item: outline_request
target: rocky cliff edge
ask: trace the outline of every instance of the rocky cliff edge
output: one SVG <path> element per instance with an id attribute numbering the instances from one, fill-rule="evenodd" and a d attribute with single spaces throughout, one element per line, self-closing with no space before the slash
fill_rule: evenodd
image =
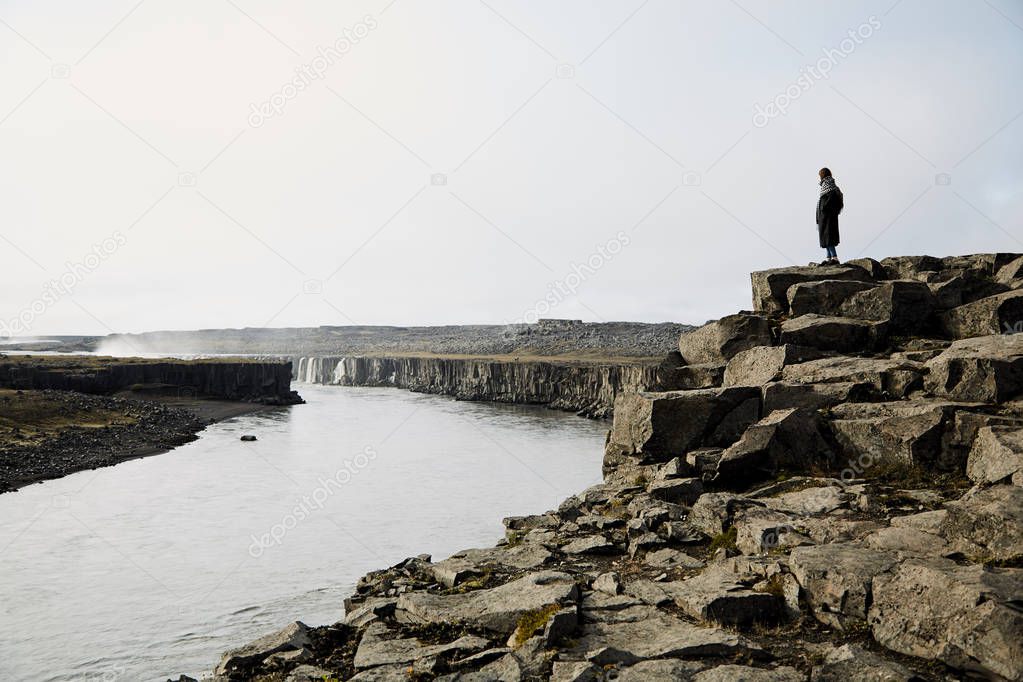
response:
<path id="1" fill-rule="evenodd" d="M 545 680 L 571 681 L 624 680 L 765 681 L 1023 679 L 1023 334 L 1023 260 L 1018 254 L 983 254 L 949 258 L 913 257 L 858 261 L 834 267 L 796 267 L 753 273 L 753 311 L 730 316 L 681 336 L 675 363 L 686 389 L 619 395 L 604 457 L 604 481 L 545 513 L 505 519 L 506 537 L 494 548 L 466 550 L 437 563 L 422 555 L 364 577 L 347 604 L 343 622 L 315 629 L 299 623 L 226 654 L 215 672 L 219 680 Z"/>

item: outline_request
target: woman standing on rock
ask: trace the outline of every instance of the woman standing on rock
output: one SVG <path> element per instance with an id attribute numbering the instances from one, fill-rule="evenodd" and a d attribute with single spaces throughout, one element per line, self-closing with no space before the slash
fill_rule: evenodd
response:
<path id="1" fill-rule="evenodd" d="M 816 221 L 818 226 L 820 246 L 826 250 L 826 259 L 820 265 L 833 265 L 839 263 L 836 248 L 840 241 L 838 217 L 844 206 L 844 202 L 842 192 L 837 186 L 829 168 L 823 168 L 819 171 L 820 185 L 819 196 L 816 213 Z"/>

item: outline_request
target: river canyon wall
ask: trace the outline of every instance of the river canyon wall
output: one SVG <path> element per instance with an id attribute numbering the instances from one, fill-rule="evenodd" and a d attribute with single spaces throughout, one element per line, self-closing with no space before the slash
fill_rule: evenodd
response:
<path id="1" fill-rule="evenodd" d="M 665 378 L 663 364 L 656 360 L 631 359 L 600 361 L 541 359 L 432 357 L 428 356 L 370 357 L 311 356 L 292 359 L 293 379 L 300 382 L 350 386 L 388 386 L 426 393 L 446 395 L 459 399 L 542 405 L 555 409 L 573 411 L 589 417 L 604 418 L 610 416 L 616 396 L 624 392 L 648 390 L 660 387 Z"/>
<path id="2" fill-rule="evenodd" d="M 271 405 L 286 405 L 303 402 L 297 393 L 291 390 L 292 369 L 289 362 L 215 360 L 175 361 L 79 356 L 65 357 L 43 356 L 12 356 L 0 359 L 0 387 L 25 390 L 46 389 L 105 395 L 139 386 L 160 386 L 169 387 L 183 397 L 208 398 L 253 402 Z"/>

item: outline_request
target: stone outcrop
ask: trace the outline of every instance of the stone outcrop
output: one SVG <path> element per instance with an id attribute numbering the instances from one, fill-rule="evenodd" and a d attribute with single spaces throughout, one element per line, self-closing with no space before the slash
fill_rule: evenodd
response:
<path id="1" fill-rule="evenodd" d="M 690 364 L 711 363 L 724 364 L 738 353 L 756 346 L 771 345 L 772 335 L 769 323 L 765 316 L 746 313 L 738 313 L 707 324 L 695 330 L 682 334 L 679 340 L 679 351 L 685 363 Z"/>
<path id="2" fill-rule="evenodd" d="M 615 416 L 609 438 L 607 466 L 617 466 L 622 456 L 638 457 L 645 461 L 666 461 L 699 446 L 727 445 L 735 440 L 750 425 L 758 420 L 760 415 L 760 391 L 752 387 L 732 387 L 694 391 L 624 394 L 615 403 Z"/>
<path id="3" fill-rule="evenodd" d="M 423 555 L 364 577 L 346 604 L 350 619 L 335 627 L 331 651 L 313 649 L 310 664 L 323 665 L 355 679 L 538 680 L 605 682 L 612 680 L 872 680 L 1023 679 L 1023 337 L 992 329 L 1012 317 L 1016 291 L 1023 291 L 1023 255 L 981 254 L 948 258 L 906 257 L 831 267 L 784 268 L 752 275 L 755 312 L 732 316 L 685 335 L 666 364 L 686 379 L 676 390 L 619 392 L 603 459 L 604 481 L 543 514 L 505 519 L 506 538 L 490 550 L 468 550 L 438 563 Z M 291 672 L 264 660 L 261 672 Z"/>
<path id="4" fill-rule="evenodd" d="M 788 292 L 793 286 L 803 283 L 833 280 L 869 282 L 871 278 L 869 272 L 855 265 L 841 265 L 822 267 L 792 267 L 751 273 L 754 312 L 770 313 L 789 313 L 789 303 Z"/>
<path id="5" fill-rule="evenodd" d="M 926 363 L 927 372 L 926 389 L 935 395 L 956 400 L 1002 403 L 1023 394 L 1023 334 L 1004 335 L 987 336 L 955 342 L 941 353 Z"/>

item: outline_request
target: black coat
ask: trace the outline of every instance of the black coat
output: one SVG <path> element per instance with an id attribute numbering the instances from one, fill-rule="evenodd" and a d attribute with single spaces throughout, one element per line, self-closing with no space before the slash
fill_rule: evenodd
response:
<path id="1" fill-rule="evenodd" d="M 837 188 L 820 196 L 818 201 L 816 213 L 816 220 L 818 227 L 820 243 L 821 248 L 834 247 L 840 244 L 839 223 L 839 215 L 844 205 L 844 200 L 841 190 Z"/>

